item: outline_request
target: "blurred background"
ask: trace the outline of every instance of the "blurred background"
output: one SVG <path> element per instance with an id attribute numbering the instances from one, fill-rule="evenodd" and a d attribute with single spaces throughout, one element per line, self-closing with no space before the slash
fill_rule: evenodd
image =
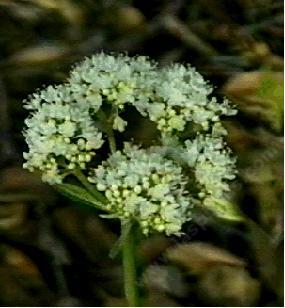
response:
<path id="1" fill-rule="evenodd" d="M 184 226 L 185 235 L 180 238 L 152 237 L 142 242 L 137 250 L 140 275 L 139 284 L 147 306 L 283 306 L 283 1 L 273 0 L 172 0 L 135 1 L 121 0 L 0 0 L 0 306 L 124 306 L 120 258 L 108 259 L 108 253 L 118 237 L 118 227 L 116 222 L 100 220 L 90 209 L 77 206 L 40 181 L 40 177 L 22 170 L 22 153 L 26 148 L 22 134 L 23 122 L 27 114 L 22 105 L 22 100 L 39 87 L 64 81 L 72 65 L 87 56 L 100 51 L 127 52 L 131 55 L 142 54 L 158 60 L 162 65 L 177 61 L 194 65 L 202 75 L 214 85 L 217 97 L 227 96 L 239 109 L 238 116 L 225 123 L 229 132 L 228 141 L 238 159 L 239 176 L 232 184 L 233 200 L 248 218 L 247 223 L 227 222 L 201 215 Z"/>

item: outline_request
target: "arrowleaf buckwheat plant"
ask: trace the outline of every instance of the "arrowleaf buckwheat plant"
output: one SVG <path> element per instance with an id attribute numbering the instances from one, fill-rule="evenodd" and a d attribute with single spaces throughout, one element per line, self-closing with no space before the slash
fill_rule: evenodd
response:
<path id="1" fill-rule="evenodd" d="M 225 217 L 236 218 L 230 203 L 225 201 L 225 194 L 229 189 L 228 181 L 235 179 L 235 160 L 224 139 L 227 132 L 222 126 L 221 117 L 233 115 L 237 112 L 226 99 L 221 103 L 211 95 L 212 88 L 195 69 L 188 65 L 176 64 L 161 68 L 158 64 L 143 56 L 133 57 L 100 53 L 84 60 L 73 68 L 66 83 L 58 86 L 50 86 L 30 96 L 25 102 L 25 108 L 31 112 L 25 122 L 26 126 L 24 133 L 28 147 L 28 152 L 24 154 L 25 162 L 24 167 L 31 171 L 41 171 L 42 180 L 56 186 L 61 191 L 82 201 L 86 201 L 86 195 L 91 204 L 102 212 L 102 217 L 117 219 L 121 220 L 123 241 L 122 246 L 126 296 L 131 306 L 139 305 L 137 299 L 135 262 L 133 248 L 133 229 L 136 224 L 145 236 L 161 231 L 168 236 L 183 234 L 182 225 L 192 218 L 193 208 L 205 207 L 218 215 L 223 211 Z M 140 116 L 154 123 L 157 131 L 150 147 L 144 147 L 135 139 L 121 141 L 128 128 L 128 119 L 125 111 L 126 107 L 135 108 Z M 72 183 L 72 177 L 77 178 L 77 184 Z M 116 140 L 120 135 L 120 143 Z"/>

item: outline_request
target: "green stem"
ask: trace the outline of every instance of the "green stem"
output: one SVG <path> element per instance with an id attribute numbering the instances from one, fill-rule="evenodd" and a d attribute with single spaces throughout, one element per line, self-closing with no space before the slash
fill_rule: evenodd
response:
<path id="1" fill-rule="evenodd" d="M 89 183 L 85 176 L 80 170 L 76 170 L 74 173 L 74 174 L 83 186 L 87 189 L 90 194 L 94 196 L 97 200 L 103 203 L 106 203 L 106 199 L 104 197 L 101 193 L 97 191 L 95 186 Z"/>
<path id="2" fill-rule="evenodd" d="M 99 110 L 97 114 L 99 119 L 100 119 L 103 125 L 104 131 L 106 132 L 108 139 L 111 153 L 115 153 L 116 151 L 116 144 L 113 131 L 112 126 L 111 124 L 112 120 L 111 118 L 108 119 L 105 114 L 102 110 Z"/>
<path id="3" fill-rule="evenodd" d="M 122 249 L 123 266 L 124 274 L 124 289 L 126 298 L 130 307 L 138 307 L 137 283 L 136 280 L 136 269 L 134 249 L 134 234 L 133 230 L 131 230 L 127 233 Z M 122 233 L 124 233 L 124 228 L 125 228 L 129 227 L 126 225 L 122 224 Z"/>
<path id="4" fill-rule="evenodd" d="M 116 151 L 116 144 L 113 131 L 112 129 L 108 129 L 108 134 L 107 132 L 109 142 L 109 146 L 110 146 L 111 153 L 115 153 Z"/>

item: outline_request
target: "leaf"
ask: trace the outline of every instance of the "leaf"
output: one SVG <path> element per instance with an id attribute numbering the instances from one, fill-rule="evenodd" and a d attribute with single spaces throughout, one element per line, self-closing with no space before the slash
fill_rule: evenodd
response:
<path id="1" fill-rule="evenodd" d="M 58 191 L 60 192 L 64 195 L 75 201 L 78 201 L 97 208 L 101 210 L 105 210 L 105 208 L 104 204 L 99 201 L 86 190 L 83 188 L 76 185 L 70 184 L 61 184 L 55 186 Z"/>
<path id="2" fill-rule="evenodd" d="M 280 244 L 272 239 L 257 223 L 252 220 L 248 218 L 247 220 L 248 236 L 249 241 L 250 241 L 254 256 L 256 260 L 258 270 L 262 279 L 271 290 L 275 292 L 280 296 L 282 296 L 283 290 L 283 271 L 282 267 L 283 259 L 283 249 L 280 249 Z"/>
<path id="3" fill-rule="evenodd" d="M 143 274 L 143 282 L 146 288 L 151 292 L 155 291 L 156 292 L 163 292 L 171 295 L 177 297 L 183 297 L 187 296 L 187 285 L 183 275 L 182 271 L 176 267 L 167 265 L 151 265 L 146 268 Z"/>
<path id="4" fill-rule="evenodd" d="M 12 202 L 14 203 L 1 204 L 0 209 L 0 230 L 10 230 L 20 226 L 24 223 L 27 217 L 27 212 L 28 208 L 23 203 L 19 202 Z M 1 199 L 1 194 L 0 196 L 0 201 Z"/>
<path id="5" fill-rule="evenodd" d="M 283 101 L 284 97 L 283 74 L 280 72 L 274 72 L 270 71 L 264 72 L 259 72 L 250 72 L 238 74 L 230 79 L 229 80 L 224 87 L 224 93 L 230 97 L 239 107 L 245 114 L 259 121 L 260 120 L 269 124 L 275 131 L 280 132 L 283 126 Z"/>
<path id="6" fill-rule="evenodd" d="M 167 250 L 166 252 L 166 256 L 169 260 L 182 266 L 190 270 L 192 273 L 199 274 L 203 273 L 207 271 L 211 268 L 220 265 L 236 266 L 241 267 L 245 266 L 245 262 L 240 258 L 221 248 L 215 246 L 211 244 L 200 242 L 195 242 L 191 243 L 185 244 L 180 244 Z"/>
<path id="7" fill-rule="evenodd" d="M 227 307 L 240 306 L 244 307 L 255 306 L 260 296 L 260 284 L 258 280 L 250 276 L 249 272 L 242 267 L 232 267 L 223 265 L 214 267 L 204 273 L 200 278 L 198 282 L 198 296 L 201 297 L 206 305 Z"/>
<path id="8" fill-rule="evenodd" d="M 148 264 L 153 262 L 154 261 L 171 245 L 171 241 L 170 238 L 168 238 L 160 234 L 156 234 L 143 240 L 138 248 L 138 255 L 140 263 L 144 264 Z"/>
<path id="9" fill-rule="evenodd" d="M 65 47 L 63 46 L 45 45 L 38 45 L 40 46 L 29 47 L 18 52 L 11 57 L 8 61 L 10 61 L 14 64 L 19 65 L 37 65 L 45 63 L 49 63 L 51 61 L 55 61 L 61 59 L 66 53 L 67 52 Z"/>
<path id="10" fill-rule="evenodd" d="M 237 205 L 226 200 L 222 199 L 212 198 L 212 197 L 204 200 L 204 205 L 219 218 L 232 221 L 242 221 L 245 219 L 244 218 L 239 210 Z"/>

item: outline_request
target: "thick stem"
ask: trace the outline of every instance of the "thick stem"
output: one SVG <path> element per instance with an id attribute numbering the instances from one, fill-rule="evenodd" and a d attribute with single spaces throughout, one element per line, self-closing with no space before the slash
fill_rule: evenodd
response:
<path id="1" fill-rule="evenodd" d="M 138 307 L 138 296 L 137 292 L 136 271 L 135 257 L 134 246 L 134 234 L 133 230 L 129 230 L 131 231 L 127 231 L 127 233 L 122 249 L 123 266 L 124 274 L 124 289 L 126 298 L 130 307 Z M 124 232 L 124 228 L 127 228 L 127 226 L 122 224 L 122 233 Z"/>

